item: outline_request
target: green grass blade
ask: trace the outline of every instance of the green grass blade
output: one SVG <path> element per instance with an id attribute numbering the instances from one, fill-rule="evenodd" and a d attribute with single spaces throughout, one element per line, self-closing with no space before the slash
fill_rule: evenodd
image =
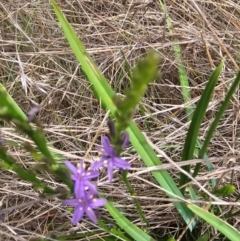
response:
<path id="1" fill-rule="evenodd" d="M 194 213 L 214 227 L 228 238 L 229 240 L 234 241 L 239 241 L 240 239 L 240 232 L 236 230 L 233 226 L 229 225 L 228 223 L 212 214 L 205 210 L 195 205 L 187 205 Z"/>
<path id="2" fill-rule="evenodd" d="M 71 26 L 66 19 L 54 0 L 52 2 L 55 12 L 62 27 L 65 35 L 77 59 L 81 64 L 82 68 L 87 78 L 93 86 L 95 91 L 100 99 L 101 96 L 101 101 L 111 112 L 113 115 L 117 110 L 112 100 L 114 96 L 114 92 L 108 84 L 105 78 L 101 74 L 95 64 L 87 53 L 83 45 L 79 39 Z M 160 165 L 161 163 L 157 156 L 153 150 L 147 142 L 146 139 L 137 127 L 134 122 L 131 122 L 128 131 L 130 138 L 132 144 L 136 150 L 143 160 L 146 166 Z M 168 191 L 183 198 L 182 194 L 167 171 L 162 171 L 160 172 L 153 172 L 153 175 L 156 179 L 160 185 Z M 193 214 L 184 203 L 175 202 L 174 204 L 178 211 L 180 213 L 187 224 L 190 222 L 193 217 Z M 190 229 L 192 230 L 193 225 L 190 225 Z"/>
<path id="3" fill-rule="evenodd" d="M 7 107 L 8 109 L 11 113 L 12 117 L 20 121 L 24 121 L 23 122 L 27 121 L 27 117 L 21 109 L 7 92 L 4 86 L 0 83 L 0 105 L 3 106 Z"/>
<path id="4" fill-rule="evenodd" d="M 179 45 L 174 43 L 173 47 L 178 69 L 179 77 L 183 99 L 185 104 L 189 102 L 191 100 L 191 96 L 188 78 L 186 69 L 184 66 L 183 61 L 181 55 L 181 49 Z M 166 15 L 166 21 L 168 29 L 170 33 L 174 33 L 171 18 L 169 17 L 165 6 L 161 0 L 159 0 L 159 3 L 163 11 Z M 192 105 L 190 105 L 186 107 L 186 112 L 188 121 L 191 121 L 193 116 L 194 108 Z M 197 147 L 196 147 L 194 152 L 195 156 L 198 156 L 199 149 L 201 149 L 202 147 L 201 141 L 197 140 Z M 213 167 L 211 162 L 207 161 L 206 163 L 207 167 L 210 172 L 213 171 Z M 216 184 L 216 180 L 215 179 L 211 179 L 212 184 L 213 188 Z M 205 153 L 203 158 L 207 159 L 208 155 Z"/>
<path id="5" fill-rule="evenodd" d="M 219 76 L 223 65 L 222 61 L 220 64 L 213 73 L 210 78 L 204 90 L 198 103 L 195 111 L 190 125 L 188 131 L 186 138 L 182 155 L 182 160 L 188 160 L 193 159 L 193 155 L 196 143 L 199 130 L 207 109 L 209 103 Z M 188 178 L 183 174 L 181 172 L 180 179 L 180 187 L 188 182 Z M 189 173 L 190 171 L 190 165 L 186 166 L 182 168 Z M 183 188 L 183 192 L 184 194 L 184 190 Z"/>
<path id="6" fill-rule="evenodd" d="M 183 63 L 181 56 L 181 49 L 179 45 L 174 43 L 173 48 L 177 64 L 179 76 L 181 86 L 182 96 L 183 94 L 184 103 L 190 102 L 191 98 L 189 87 L 189 83 L 186 70 Z M 159 0 L 159 3 L 162 9 L 166 16 L 166 22 L 168 29 L 170 33 L 174 33 L 173 30 L 172 22 L 169 16 L 168 15 L 167 10 L 164 4 L 161 0 Z M 193 113 L 194 109 L 193 106 L 189 105 L 191 106 L 186 107 L 186 111 L 189 122 L 192 118 Z"/>
<path id="7" fill-rule="evenodd" d="M 210 237 L 209 236 L 208 230 L 207 232 L 199 237 L 196 241 L 209 241 Z"/>
<path id="8" fill-rule="evenodd" d="M 0 117 L 8 121 L 13 121 L 17 129 L 19 129 L 27 135 L 31 139 L 32 139 L 35 144 L 43 156 L 41 160 L 47 164 L 46 166 L 48 170 L 50 170 L 56 174 L 72 191 L 73 188 L 73 183 L 70 178 L 65 176 L 65 168 L 61 167 L 58 163 L 54 158 L 47 145 L 47 141 L 41 128 L 35 128 L 29 123 L 27 118 L 18 105 L 14 101 L 11 96 L 10 96 L 2 85 L 0 87 Z M 19 170 L 21 169 L 16 169 Z"/>
<path id="9" fill-rule="evenodd" d="M 4 161 L 2 162 L 0 162 L 0 167 L 1 167 L 7 170 L 12 170 L 17 173 L 18 176 L 24 180 L 32 184 L 33 184 L 34 188 L 42 190 L 46 191 L 44 192 L 51 195 L 56 193 L 53 189 L 46 185 L 36 177 L 35 173 L 31 172 L 30 170 L 26 170 L 19 166 L 13 157 L 7 154 L 5 148 L 1 146 L 0 147 L 0 159 Z"/>
<path id="10" fill-rule="evenodd" d="M 123 215 L 119 212 L 117 208 L 114 207 L 112 203 L 108 202 L 107 203 L 105 206 L 108 210 L 119 226 L 135 240 L 140 241 L 154 241 L 154 239 L 131 222 Z"/>
<path id="11" fill-rule="evenodd" d="M 26 115 L 14 100 L 8 93 L 5 87 L 0 83 L 0 106 L 5 106 L 11 112 L 11 116 L 16 119 L 23 122 L 27 122 L 28 118 Z M 58 159 L 64 159 L 64 157 L 62 155 L 58 154 L 50 153 L 53 155 L 51 156 L 57 157 L 57 155 L 58 155 Z M 52 145 L 48 143 L 48 146 L 52 147 Z M 2 95 L 4 95 L 4 99 L 3 97 Z M 0 110 L 1 112 L 1 107 Z"/>
<path id="12" fill-rule="evenodd" d="M 234 93 L 239 85 L 240 81 L 240 71 L 230 88 L 226 96 L 224 101 L 223 101 L 221 106 L 213 122 L 210 127 L 204 142 L 202 147 L 200 150 L 198 158 L 203 158 L 204 154 L 205 153 L 213 135 L 215 131 L 222 116 L 227 108 L 232 97 Z M 193 176 L 195 176 L 197 175 L 199 170 L 200 170 L 201 164 L 197 164 L 195 168 Z"/>
<path id="13" fill-rule="evenodd" d="M 74 53 L 77 59 L 82 66 L 82 69 L 87 77 L 91 82 L 93 84 L 94 92 L 97 96 L 99 98 L 105 99 L 103 104 L 112 112 L 116 112 L 116 108 L 112 100 L 114 96 L 114 92 L 111 88 L 106 81 L 104 77 L 99 70 L 96 65 L 92 60 L 90 56 L 81 42 L 78 38 L 76 34 L 71 26 L 68 22 L 58 6 L 54 0 L 52 0 L 52 4 L 54 8 L 55 12 L 62 27 L 66 36 L 70 46 Z M 101 84 L 98 83 L 101 82 Z"/>

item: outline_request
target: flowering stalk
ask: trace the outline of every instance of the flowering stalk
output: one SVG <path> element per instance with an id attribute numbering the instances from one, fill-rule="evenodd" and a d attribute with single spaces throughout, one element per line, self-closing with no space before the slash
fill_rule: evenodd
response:
<path id="1" fill-rule="evenodd" d="M 91 169 L 97 169 L 103 166 L 107 166 L 108 178 L 109 182 L 112 182 L 113 173 L 113 169 L 114 167 L 124 171 L 122 172 L 121 173 L 121 178 L 122 180 L 125 184 L 131 196 L 134 196 L 134 191 L 130 183 L 127 178 L 127 170 L 131 167 L 130 163 L 119 157 L 120 151 L 121 150 L 125 148 L 126 148 L 129 143 L 129 136 L 127 132 L 122 132 L 119 140 L 116 141 L 118 149 L 118 153 L 115 149 L 116 148 L 112 146 L 110 141 L 108 137 L 104 136 L 101 137 L 102 146 L 99 150 L 100 154 L 100 160 L 95 162 L 91 165 Z M 136 208 L 140 216 L 146 223 L 148 226 L 148 222 L 145 217 L 140 204 L 138 200 L 134 199 L 133 199 L 136 206 Z M 115 134 L 114 122 L 109 121 L 110 130 L 110 134 L 111 136 Z"/>
<path id="2" fill-rule="evenodd" d="M 158 76 L 157 64 L 158 65 L 160 60 L 159 55 L 153 52 L 149 52 L 145 58 L 140 60 L 135 67 L 130 75 L 131 83 L 131 87 L 125 91 L 125 98 L 121 99 L 119 96 L 115 96 L 114 102 L 118 108 L 115 114 L 116 120 L 115 124 L 111 121 L 108 123 L 112 140 L 113 145 L 116 151 L 116 155 L 119 156 L 123 148 L 123 142 L 126 146 L 126 139 L 130 140 L 129 139 L 128 135 L 125 131 L 128 127 L 133 115 L 134 110 L 139 103 L 147 88 L 147 85 Z M 127 178 L 127 172 L 126 170 L 122 172 L 121 177 L 127 187 L 130 194 L 134 197 L 134 191 L 129 182 Z M 148 224 L 147 220 L 144 215 L 142 209 L 138 200 L 134 199 L 135 204 L 139 214 L 146 223 Z"/>
<path id="3" fill-rule="evenodd" d="M 154 80 L 158 77 L 158 71 L 157 67 L 160 61 L 160 56 L 156 52 L 150 51 L 145 58 L 139 60 L 135 67 L 129 75 L 129 77 L 131 80 L 131 86 L 125 90 L 125 96 L 123 99 L 118 96 L 113 97 L 113 101 L 117 107 L 117 111 L 114 114 L 116 118 L 115 125 L 115 132 L 112 139 L 112 143 L 116 149 L 118 155 L 121 151 L 119 148 L 118 142 L 121 138 L 122 133 L 129 127 L 129 123 L 133 118 L 133 114 L 135 109 L 140 102 L 143 95 L 145 94 L 148 84 Z M 117 151 L 120 150 L 120 152 Z"/>

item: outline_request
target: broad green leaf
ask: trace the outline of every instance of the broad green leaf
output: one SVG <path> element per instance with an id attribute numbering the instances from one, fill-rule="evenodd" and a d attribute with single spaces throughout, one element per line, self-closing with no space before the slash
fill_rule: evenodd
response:
<path id="1" fill-rule="evenodd" d="M 154 239 L 131 222 L 123 215 L 119 212 L 117 208 L 115 208 L 113 204 L 109 202 L 107 202 L 107 203 L 105 206 L 108 210 L 119 226 L 135 240 L 138 241 L 154 241 Z"/>
<path id="2" fill-rule="evenodd" d="M 114 116 L 117 109 L 112 100 L 115 95 L 113 91 L 109 85 L 104 77 L 94 63 L 87 52 L 71 26 L 68 22 L 58 6 L 54 0 L 52 0 L 53 7 L 67 39 L 77 59 L 81 64 L 83 70 L 87 78 L 93 86 L 98 98 L 101 98 L 101 103 L 109 109 Z M 161 163 L 156 154 L 147 142 L 146 139 L 137 127 L 135 123 L 131 120 L 128 130 L 130 137 L 131 142 L 134 147 L 143 160 L 146 166 L 151 167 L 149 166 L 160 165 Z M 167 171 L 161 171 L 159 172 L 153 172 L 153 175 L 156 179 L 160 185 L 168 191 L 183 198 L 182 194 Z M 187 224 L 190 222 L 194 215 L 187 209 L 186 204 L 178 202 L 174 203 L 174 204 L 178 211 L 180 213 Z M 192 230 L 192 225 L 190 225 L 190 230 Z"/>
<path id="3" fill-rule="evenodd" d="M 199 158 L 203 158 L 208 146 L 217 127 L 222 116 L 226 110 L 234 93 L 239 85 L 240 79 L 240 71 L 232 84 L 218 112 L 217 113 L 215 118 L 209 129 L 202 147 L 199 153 Z M 195 177 L 200 169 L 201 164 L 197 164 L 195 168 L 193 176 Z"/>
<path id="4" fill-rule="evenodd" d="M 209 241 L 209 233 L 207 232 L 205 233 L 200 237 L 195 241 Z"/>
<path id="5" fill-rule="evenodd" d="M 193 155 L 197 139 L 198 133 L 206 112 L 207 108 L 212 96 L 214 89 L 219 77 L 223 65 L 222 61 L 220 64 L 213 73 L 210 78 L 204 90 L 198 103 L 195 111 L 194 112 L 192 120 L 189 127 L 185 141 L 184 147 L 182 155 L 182 160 L 188 160 L 193 159 Z M 181 173 L 180 178 L 180 186 L 181 186 L 185 184 L 189 181 L 188 177 Z M 190 171 L 190 165 L 186 166 L 182 168 L 189 173 Z M 184 189 L 182 191 L 184 194 Z"/>
<path id="6" fill-rule="evenodd" d="M 191 204 L 187 205 L 193 212 L 208 223 L 219 231 L 226 236 L 229 240 L 234 241 L 239 241 L 240 239 L 240 232 L 223 220 L 219 218 L 205 210 L 195 205 L 189 205 Z"/>

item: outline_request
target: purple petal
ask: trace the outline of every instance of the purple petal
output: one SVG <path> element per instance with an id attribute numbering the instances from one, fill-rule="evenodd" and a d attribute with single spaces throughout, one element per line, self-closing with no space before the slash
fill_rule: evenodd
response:
<path id="1" fill-rule="evenodd" d="M 72 224 L 75 225 L 81 220 L 84 214 L 84 208 L 79 206 L 74 210 L 74 211 L 72 219 Z"/>
<path id="2" fill-rule="evenodd" d="M 71 206 L 75 207 L 79 205 L 79 200 L 77 199 L 65 199 L 67 200 L 63 200 L 62 203 L 67 206 Z"/>
<path id="3" fill-rule="evenodd" d="M 110 156 L 115 155 L 115 152 L 112 146 L 111 145 L 109 138 L 106 136 L 102 136 L 101 140 L 102 144 L 102 145 L 104 149 L 105 154 L 112 155 Z M 104 153 L 103 154 L 104 156 Z"/>
<path id="4" fill-rule="evenodd" d="M 123 149 L 127 147 L 129 143 L 129 134 L 125 131 L 124 131 L 121 136 L 122 142 L 122 147 Z"/>
<path id="5" fill-rule="evenodd" d="M 85 161 L 81 160 L 78 165 L 77 168 L 78 166 L 77 170 L 78 168 L 78 173 L 83 173 L 81 172 L 85 171 L 84 164 L 84 162 Z"/>
<path id="6" fill-rule="evenodd" d="M 95 170 L 98 169 L 103 166 L 104 162 L 103 164 L 104 161 L 102 159 L 99 161 L 94 161 L 91 166 L 91 169 Z"/>
<path id="7" fill-rule="evenodd" d="M 74 192 L 75 196 L 76 194 L 80 193 L 81 187 L 81 181 L 77 179 L 74 184 Z"/>
<path id="8" fill-rule="evenodd" d="M 89 179 L 87 180 L 97 178 L 99 176 L 99 172 L 96 170 L 88 170 L 90 171 L 86 171 L 84 177 L 84 179 Z"/>
<path id="9" fill-rule="evenodd" d="M 120 158 L 116 157 L 114 157 L 113 160 L 114 167 L 115 166 L 119 168 L 125 169 L 129 169 L 131 166 L 132 165 L 128 162 Z"/>
<path id="10" fill-rule="evenodd" d="M 40 110 L 41 106 L 39 105 L 32 107 L 29 111 L 27 115 L 28 117 L 28 121 L 31 122 L 34 120 L 37 114 Z"/>
<path id="11" fill-rule="evenodd" d="M 97 186 L 89 181 L 85 181 L 85 184 L 90 190 L 93 194 L 97 194 Z"/>
<path id="12" fill-rule="evenodd" d="M 104 149 L 105 150 L 109 150 L 107 149 L 111 148 L 111 144 L 109 138 L 106 136 L 102 136 L 101 138 L 101 142 Z"/>
<path id="13" fill-rule="evenodd" d="M 76 197 L 77 198 L 79 198 L 77 199 L 85 197 L 85 181 L 80 180 L 76 180 L 74 186 L 74 193 Z"/>
<path id="14" fill-rule="evenodd" d="M 106 200 L 101 198 L 93 198 L 91 203 L 88 205 L 92 208 L 96 208 L 104 206 L 106 204 Z"/>
<path id="15" fill-rule="evenodd" d="M 75 175 L 71 175 L 71 179 L 74 181 L 78 180 L 77 179 L 77 176 Z"/>
<path id="16" fill-rule="evenodd" d="M 64 162 L 68 169 L 75 175 L 77 174 L 77 168 L 71 163 L 72 162 L 66 161 Z"/>
<path id="17" fill-rule="evenodd" d="M 87 207 L 86 212 L 87 215 L 92 222 L 97 223 L 97 218 L 92 208 L 91 207 Z"/>
<path id="18" fill-rule="evenodd" d="M 113 165 L 112 161 L 109 161 L 108 164 L 108 178 L 109 182 L 112 182 L 113 174 Z"/>

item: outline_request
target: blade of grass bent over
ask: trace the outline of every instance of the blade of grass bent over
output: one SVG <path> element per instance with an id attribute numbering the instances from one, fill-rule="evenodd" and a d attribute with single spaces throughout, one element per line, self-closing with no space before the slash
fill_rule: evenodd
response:
<path id="1" fill-rule="evenodd" d="M 101 102 L 110 110 L 113 115 L 116 111 L 116 107 L 112 100 L 115 94 L 109 85 L 104 77 L 96 66 L 87 52 L 71 26 L 66 19 L 58 6 L 54 0 L 52 0 L 53 7 L 67 39 L 77 59 L 82 65 L 82 69 L 90 82 L 93 86 L 98 98 L 101 98 Z M 131 142 L 143 160 L 146 166 L 160 165 L 161 163 L 157 156 L 147 142 L 145 138 L 142 134 L 137 127 L 134 122 L 131 122 L 128 130 L 130 137 Z M 161 171 L 159 172 L 154 172 L 153 175 L 161 186 L 167 190 L 183 198 L 182 194 L 170 176 L 167 171 Z M 190 222 L 193 217 L 193 213 L 189 211 L 184 203 L 176 202 L 174 204 L 178 211 L 181 215 L 187 224 Z M 190 230 L 192 230 L 192 226 L 190 224 Z"/>
<path id="2" fill-rule="evenodd" d="M 188 130 L 182 154 L 182 160 L 188 160 L 193 159 L 194 149 L 195 149 L 195 145 L 200 127 L 206 112 L 209 103 L 220 74 L 223 65 L 223 61 L 216 69 L 211 76 L 204 90 L 198 103 Z M 189 180 L 187 176 L 185 175 L 181 173 L 180 178 L 180 186 L 185 185 Z M 190 165 L 186 166 L 182 168 L 189 173 L 190 171 Z M 184 193 L 184 188 L 182 192 Z"/>
<path id="3" fill-rule="evenodd" d="M 195 205 L 189 205 L 191 204 L 187 205 L 193 212 L 218 230 L 228 238 L 229 240 L 234 241 L 239 241 L 240 239 L 240 232 L 236 230 L 233 226 L 229 225 L 228 223 L 212 214 L 205 210 Z"/>

